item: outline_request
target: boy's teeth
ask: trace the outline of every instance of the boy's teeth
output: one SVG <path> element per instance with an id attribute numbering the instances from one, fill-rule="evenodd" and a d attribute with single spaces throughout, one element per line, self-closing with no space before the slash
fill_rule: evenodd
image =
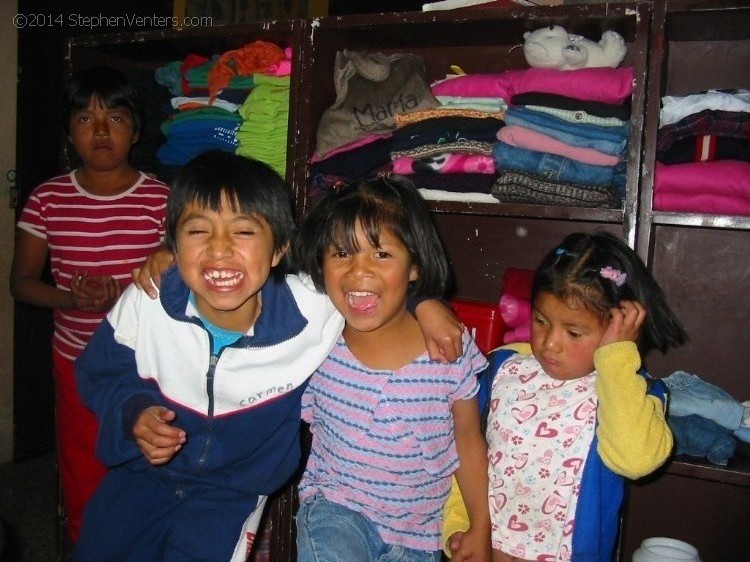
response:
<path id="1" fill-rule="evenodd" d="M 230 286 L 238 283 L 243 279 L 243 274 L 235 271 L 217 270 L 206 270 L 204 273 L 204 278 L 211 283 L 220 286 Z"/>

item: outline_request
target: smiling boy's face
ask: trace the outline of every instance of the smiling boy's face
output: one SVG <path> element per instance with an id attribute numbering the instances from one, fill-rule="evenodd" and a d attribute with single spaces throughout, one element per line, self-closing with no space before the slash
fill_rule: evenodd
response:
<path id="1" fill-rule="evenodd" d="M 223 199 L 221 210 L 217 212 L 193 202 L 187 205 L 182 212 L 176 228 L 176 260 L 182 278 L 194 294 L 197 308 L 206 320 L 217 326 L 226 330 L 245 332 L 252 326 L 260 311 L 259 291 L 269 277 L 272 268 L 278 265 L 286 250 L 275 251 L 272 231 L 267 221 L 262 217 L 233 210 L 229 202 Z"/>

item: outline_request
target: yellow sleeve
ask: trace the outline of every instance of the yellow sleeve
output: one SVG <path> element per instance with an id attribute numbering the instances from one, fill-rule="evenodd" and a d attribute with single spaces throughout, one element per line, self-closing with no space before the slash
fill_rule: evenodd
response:
<path id="1" fill-rule="evenodd" d="M 594 362 L 597 373 L 596 386 L 599 401 L 597 434 L 598 440 L 598 451 L 605 465 L 616 473 L 631 479 L 637 479 L 652 472 L 666 461 L 672 451 L 673 439 L 665 417 L 665 407 L 658 398 L 646 394 L 647 388 L 646 380 L 636 373 L 642 364 L 635 342 L 617 342 L 598 349 L 594 355 Z"/>
<path id="2" fill-rule="evenodd" d="M 514 342 L 512 343 L 506 344 L 495 349 L 494 352 L 497 349 L 510 349 L 518 353 L 527 355 L 531 353 L 531 348 L 529 342 Z"/>
<path id="3" fill-rule="evenodd" d="M 470 520 L 457 482 L 455 476 L 452 476 L 450 493 L 444 508 L 443 539 L 443 551 L 449 559 L 451 555 L 448 545 L 449 538 L 456 532 L 465 532 L 469 530 L 470 526 Z"/>

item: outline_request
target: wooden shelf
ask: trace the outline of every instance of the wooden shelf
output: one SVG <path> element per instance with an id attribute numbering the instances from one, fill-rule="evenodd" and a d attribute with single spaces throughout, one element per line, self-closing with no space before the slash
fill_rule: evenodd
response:
<path id="1" fill-rule="evenodd" d="M 665 468 L 665 473 L 677 475 L 746 487 L 750 487 L 750 457 L 737 453 L 730 461 L 727 467 L 722 467 L 712 464 L 706 460 L 681 455 L 674 458 Z"/>
<path id="2" fill-rule="evenodd" d="M 590 222 L 623 223 L 623 211 L 619 209 L 598 209 L 578 207 L 524 204 L 492 203 L 428 200 L 431 211 L 442 213 L 467 214 L 478 214 L 490 216 L 518 217 L 548 219 L 585 221 Z"/>
<path id="3" fill-rule="evenodd" d="M 692 213 L 662 212 L 653 212 L 652 220 L 652 224 L 659 225 L 690 226 L 712 228 L 721 228 L 743 230 L 750 230 L 750 217 L 735 216 Z"/>

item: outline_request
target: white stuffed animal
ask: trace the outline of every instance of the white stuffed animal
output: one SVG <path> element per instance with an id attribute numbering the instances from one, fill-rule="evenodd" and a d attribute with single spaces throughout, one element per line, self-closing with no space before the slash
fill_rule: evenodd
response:
<path id="1" fill-rule="evenodd" d="M 627 47 L 622 37 L 616 31 L 605 31 L 598 43 L 578 35 L 569 34 L 562 26 L 551 25 L 547 27 L 524 33 L 524 43 L 523 48 L 526 60 L 531 67 L 538 68 L 555 68 L 561 70 L 596 67 L 617 67 L 623 60 L 627 52 Z"/>

